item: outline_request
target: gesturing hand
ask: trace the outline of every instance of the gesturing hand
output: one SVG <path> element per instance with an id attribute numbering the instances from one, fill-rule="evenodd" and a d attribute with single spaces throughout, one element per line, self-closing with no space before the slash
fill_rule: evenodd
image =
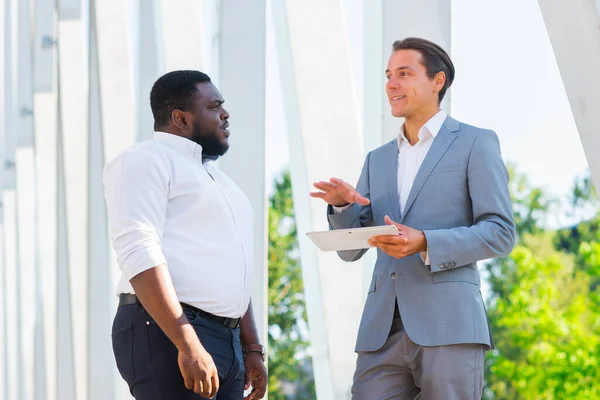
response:
<path id="1" fill-rule="evenodd" d="M 368 243 L 380 249 L 390 256 L 397 258 L 403 258 L 421 252 L 427 251 L 427 243 L 426 238 L 423 232 L 395 222 L 385 215 L 384 221 L 389 225 L 394 225 L 400 233 L 399 235 L 381 235 L 372 237 Z"/>
<path id="2" fill-rule="evenodd" d="M 320 190 L 317 192 L 311 192 L 309 196 L 316 198 L 321 198 L 327 203 L 333 206 L 343 206 L 355 203 L 362 205 L 366 205 L 370 204 L 370 200 L 364 197 L 354 189 L 355 188 L 341 179 L 337 178 L 331 178 L 329 182 L 322 181 L 313 183 L 315 188 Z"/>

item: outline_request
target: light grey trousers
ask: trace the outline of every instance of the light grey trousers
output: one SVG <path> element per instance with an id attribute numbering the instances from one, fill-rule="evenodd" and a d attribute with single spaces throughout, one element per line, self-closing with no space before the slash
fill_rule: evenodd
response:
<path id="1" fill-rule="evenodd" d="M 388 339 L 382 348 L 373 352 L 359 352 L 352 390 L 352 400 L 480 400 L 482 396 L 485 346 L 477 344 L 467 344 L 432 347 L 420 346 L 411 341 L 402 326 L 400 317 L 395 319 Z"/>

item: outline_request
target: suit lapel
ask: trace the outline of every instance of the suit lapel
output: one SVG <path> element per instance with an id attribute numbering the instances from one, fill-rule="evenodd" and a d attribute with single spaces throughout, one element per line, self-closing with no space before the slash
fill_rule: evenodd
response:
<path id="1" fill-rule="evenodd" d="M 397 139 L 388 143 L 388 145 L 384 149 L 382 160 L 384 164 L 382 171 L 391 171 L 383 174 L 384 178 L 384 189 L 387 193 L 387 195 L 391 212 L 390 216 L 394 221 L 398 221 L 400 217 L 400 207 L 398 191 L 398 142 Z"/>
<path id="2" fill-rule="evenodd" d="M 418 171 L 414 182 L 408 197 L 407 202 L 404 208 L 401 220 L 403 220 L 410 209 L 421 189 L 433 170 L 454 140 L 455 140 L 456 136 L 453 132 L 455 132 L 459 129 L 460 123 L 448 116 L 431 146 L 421 166 Z"/>

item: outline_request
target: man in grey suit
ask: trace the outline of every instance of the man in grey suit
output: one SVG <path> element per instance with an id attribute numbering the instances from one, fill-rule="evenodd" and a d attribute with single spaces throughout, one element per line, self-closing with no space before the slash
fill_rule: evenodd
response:
<path id="1" fill-rule="evenodd" d="M 454 67 L 447 53 L 439 46 L 423 39 L 410 38 L 394 43 L 386 74 L 388 79 L 386 89 L 393 116 L 406 118 L 398 138 L 368 153 L 356 188 L 337 178 L 313 184 L 319 191 L 310 194 L 329 203 L 327 214 L 331 229 L 336 229 L 394 224 L 401 235 L 373 237 L 370 244 L 377 247 L 377 258 L 359 330 L 356 347 L 358 356 L 352 391 L 353 400 L 412 399 L 416 398 L 429 400 L 480 399 L 482 395 L 484 354 L 493 344 L 481 292 L 477 261 L 510 254 L 516 235 L 508 186 L 508 173 L 501 156 L 498 138 L 493 131 L 477 128 L 457 121 L 440 110 L 440 103 L 454 78 Z M 368 250 L 340 251 L 339 256 L 346 261 L 356 261 Z"/>

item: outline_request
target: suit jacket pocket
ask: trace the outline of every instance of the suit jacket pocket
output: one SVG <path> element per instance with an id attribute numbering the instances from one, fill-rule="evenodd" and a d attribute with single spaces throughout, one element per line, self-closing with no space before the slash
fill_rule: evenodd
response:
<path id="1" fill-rule="evenodd" d="M 369 294 L 376 291 L 376 283 L 377 277 L 375 274 L 372 278 L 368 292 L 368 294 Z"/>
<path id="2" fill-rule="evenodd" d="M 473 267 L 469 266 L 460 267 L 448 270 L 437 272 L 433 274 L 433 280 L 435 283 L 458 282 L 464 282 L 479 286 L 480 284 L 480 278 L 478 270 Z"/>
<path id="3" fill-rule="evenodd" d="M 439 165 L 435 167 L 431 173 L 431 175 L 435 175 L 453 172 L 459 171 L 460 167 L 460 164 L 456 164 L 452 165 Z"/>

